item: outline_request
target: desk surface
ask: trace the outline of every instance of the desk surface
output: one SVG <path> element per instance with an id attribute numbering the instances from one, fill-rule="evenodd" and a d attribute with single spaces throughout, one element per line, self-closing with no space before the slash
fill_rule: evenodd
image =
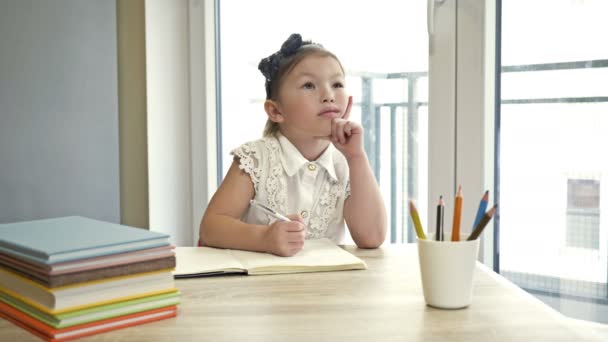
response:
<path id="1" fill-rule="evenodd" d="M 554 311 L 479 263 L 476 271 L 472 304 L 467 309 L 453 310 L 439 310 L 424 305 L 415 245 L 392 245 L 375 250 L 347 249 L 367 262 L 369 270 L 262 276 L 227 276 L 177 280 L 176 285 L 182 293 L 182 301 L 176 318 L 97 335 L 84 339 L 88 341 L 260 341 L 393 341 L 541 341 L 607 341 L 607 336 L 602 337 Z M 0 318 L 0 341 L 40 341 L 36 337 Z"/>

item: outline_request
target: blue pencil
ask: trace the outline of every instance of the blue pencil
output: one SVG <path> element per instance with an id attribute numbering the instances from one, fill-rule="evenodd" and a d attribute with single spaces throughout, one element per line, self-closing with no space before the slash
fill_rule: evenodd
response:
<path id="1" fill-rule="evenodd" d="M 489 192 L 487 189 L 484 194 L 484 195 L 480 201 L 479 207 L 476 216 L 473 226 L 473 230 L 476 227 L 483 217 L 485 213 L 488 204 L 489 198 Z"/>

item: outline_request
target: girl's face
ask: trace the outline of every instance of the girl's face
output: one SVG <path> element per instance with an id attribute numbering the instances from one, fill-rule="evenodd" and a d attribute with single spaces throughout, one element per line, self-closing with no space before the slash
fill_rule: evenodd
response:
<path id="1" fill-rule="evenodd" d="M 348 96 L 345 90 L 345 77 L 341 66 L 332 56 L 322 56 L 313 54 L 304 58 L 283 78 L 278 94 L 277 109 L 280 113 L 276 121 L 280 123 L 281 132 L 288 137 L 300 138 L 325 137 L 331 134 L 331 121 L 335 118 L 340 118 L 344 115 L 348 102 Z"/>

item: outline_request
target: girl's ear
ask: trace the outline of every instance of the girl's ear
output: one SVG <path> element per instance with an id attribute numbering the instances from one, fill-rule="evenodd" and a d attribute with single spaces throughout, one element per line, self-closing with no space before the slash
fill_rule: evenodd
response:
<path id="1" fill-rule="evenodd" d="M 266 100 L 264 104 L 264 108 L 267 114 L 269 119 L 273 122 L 279 123 L 284 121 L 284 118 L 280 110 L 278 103 L 272 100 Z"/>

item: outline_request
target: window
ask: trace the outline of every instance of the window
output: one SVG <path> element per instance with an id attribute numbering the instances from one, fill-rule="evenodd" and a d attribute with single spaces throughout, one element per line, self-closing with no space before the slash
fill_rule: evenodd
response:
<path id="1" fill-rule="evenodd" d="M 608 158 L 604 150 L 608 143 L 608 45 L 602 43 L 608 34 L 608 26 L 603 16 L 608 10 L 608 2 L 589 0 L 550 0 L 526 1 L 502 0 L 501 88 L 500 111 L 500 185 L 500 273 L 563 313 L 578 318 L 607 322 L 608 294 L 608 240 L 606 224 L 601 218 L 608 208 L 600 201 L 605 189 L 603 179 L 608 171 Z"/>
<path id="2" fill-rule="evenodd" d="M 388 214 L 390 235 L 388 241 L 393 243 L 413 241 L 414 235 L 408 216 L 407 199 L 415 199 L 421 212 L 426 212 L 427 194 L 428 122 L 427 111 L 428 75 L 428 43 L 425 2 L 409 2 L 388 0 L 368 1 L 332 1 L 314 0 L 303 2 L 294 2 L 275 0 L 254 1 L 221 1 L 219 11 L 221 82 L 221 175 L 225 173 L 232 161 L 229 152 L 241 144 L 261 137 L 266 117 L 263 107 L 265 96 L 262 76 L 257 69 L 259 60 L 277 50 L 282 42 L 293 32 L 301 33 L 304 38 L 319 42 L 339 57 L 347 72 L 346 87 L 353 96 L 354 102 L 351 119 L 361 122 L 366 132 L 365 148 L 381 188 Z"/>

